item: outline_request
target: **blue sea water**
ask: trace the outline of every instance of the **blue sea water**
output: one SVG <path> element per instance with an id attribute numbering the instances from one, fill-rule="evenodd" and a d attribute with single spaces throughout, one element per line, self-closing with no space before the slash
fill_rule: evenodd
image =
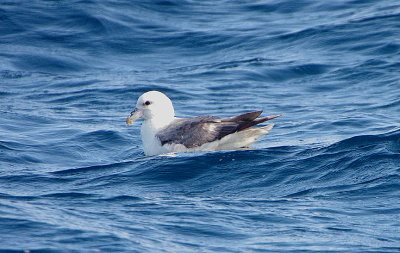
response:
<path id="1" fill-rule="evenodd" d="M 0 1 L 0 252 L 400 252 L 400 2 L 393 0 L 372 1 L 364 0 L 312 1 L 269 0 L 239 1 L 37 1 Z M 124 120 L 134 108 L 138 96 L 149 90 L 161 90 L 173 100 L 177 116 L 186 117 L 209 115 L 227 117 L 253 110 L 264 110 L 264 115 L 285 113 L 274 121 L 276 127 L 250 150 L 188 153 L 165 156 L 145 157 L 140 138 L 140 122 L 128 128 Z"/>

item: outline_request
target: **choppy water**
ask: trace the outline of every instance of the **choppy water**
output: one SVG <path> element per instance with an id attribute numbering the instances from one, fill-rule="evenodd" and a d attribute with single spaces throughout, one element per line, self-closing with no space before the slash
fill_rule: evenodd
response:
<path id="1" fill-rule="evenodd" d="M 400 252 L 400 4 L 396 1 L 282 1 L 147 1 L 1 1 L 0 9 L 0 251 L 77 252 L 146 252 L 150 251 L 191 252 L 205 251 L 242 252 L 262 251 L 285 252 Z M 154 89 L 162 91 L 172 98 L 178 116 L 188 117 L 205 114 L 225 117 L 261 108 L 267 114 L 285 113 L 284 117 L 273 120 L 277 127 L 251 150 L 178 154 L 174 156 L 145 157 L 141 147 L 138 124 L 127 128 L 124 121 L 143 92 Z"/>

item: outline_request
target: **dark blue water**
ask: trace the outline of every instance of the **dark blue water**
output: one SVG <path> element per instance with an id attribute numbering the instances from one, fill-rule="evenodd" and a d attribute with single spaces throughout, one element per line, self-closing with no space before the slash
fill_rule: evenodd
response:
<path id="1" fill-rule="evenodd" d="M 394 0 L 372 1 L 176 1 L 0 1 L 0 251 L 21 252 L 260 252 L 400 252 L 400 3 Z M 125 126 L 125 119 L 135 105 L 137 97 L 148 90 L 160 90 L 172 98 L 178 116 L 189 117 L 205 114 L 226 117 L 253 110 L 264 110 L 265 115 L 285 113 L 283 117 L 274 120 L 275 128 L 251 150 L 176 154 L 172 156 L 146 157 L 142 150 L 138 123 L 131 127 Z"/>

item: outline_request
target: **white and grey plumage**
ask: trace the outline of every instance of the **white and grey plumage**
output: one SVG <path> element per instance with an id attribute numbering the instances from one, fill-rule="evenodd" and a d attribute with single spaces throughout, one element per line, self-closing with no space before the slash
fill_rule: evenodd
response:
<path id="1" fill-rule="evenodd" d="M 255 111 L 228 118 L 221 118 L 213 116 L 200 116 L 193 118 L 176 118 L 171 100 L 161 92 L 155 91 L 149 91 L 140 96 L 137 102 L 135 109 L 127 119 L 126 122 L 129 126 L 140 117 L 144 119 L 141 129 L 141 134 L 145 155 L 155 155 L 174 152 L 203 151 L 229 150 L 245 148 L 258 140 L 260 136 L 266 134 L 273 128 L 273 124 L 257 128 L 251 127 L 282 115 L 277 115 L 257 118 L 263 111 Z"/>

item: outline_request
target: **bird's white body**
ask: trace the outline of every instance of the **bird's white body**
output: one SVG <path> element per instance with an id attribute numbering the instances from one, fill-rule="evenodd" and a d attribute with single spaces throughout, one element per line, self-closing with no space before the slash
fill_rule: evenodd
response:
<path id="1" fill-rule="evenodd" d="M 169 151 L 166 147 L 162 146 L 160 140 L 156 137 L 157 129 L 158 129 L 151 120 L 144 120 L 141 127 L 141 135 L 143 147 L 143 149 L 146 155 L 155 155 L 172 152 L 173 151 Z"/>
<path id="2" fill-rule="evenodd" d="M 202 143 L 199 145 L 193 145 L 188 147 L 184 145 L 184 139 L 182 142 L 176 141 L 169 141 L 163 144 L 158 135 L 166 129 L 173 131 L 175 127 L 177 134 L 187 134 L 190 129 L 183 133 L 181 128 L 176 126 L 179 119 L 174 116 L 174 111 L 171 100 L 162 93 L 157 91 L 150 91 L 139 97 L 135 110 L 127 120 L 128 125 L 132 124 L 137 118 L 143 118 L 144 121 L 141 127 L 141 135 L 143 144 L 143 148 L 146 155 L 156 155 L 175 152 L 202 151 L 231 150 L 247 147 L 256 141 L 262 135 L 267 134 L 274 124 L 271 124 L 263 127 L 255 128 L 251 127 L 224 135 L 222 138 L 216 138 L 211 141 Z M 202 125 L 201 132 L 216 134 L 218 124 L 230 124 L 220 121 L 206 122 Z M 175 139 L 184 138 L 174 134 Z"/>
<path id="3" fill-rule="evenodd" d="M 206 151 L 229 150 L 233 150 L 241 148 L 247 147 L 256 141 L 258 137 L 267 133 L 273 128 L 273 124 L 268 125 L 264 127 L 256 128 L 250 128 L 250 129 L 228 135 L 219 140 L 213 141 L 194 148 L 188 148 L 181 144 L 166 144 L 162 145 L 160 140 L 156 135 L 159 129 L 153 125 L 151 120 L 144 120 L 141 127 L 141 135 L 143 146 L 144 151 L 146 155 L 154 155 L 177 152 L 185 152 Z"/>

